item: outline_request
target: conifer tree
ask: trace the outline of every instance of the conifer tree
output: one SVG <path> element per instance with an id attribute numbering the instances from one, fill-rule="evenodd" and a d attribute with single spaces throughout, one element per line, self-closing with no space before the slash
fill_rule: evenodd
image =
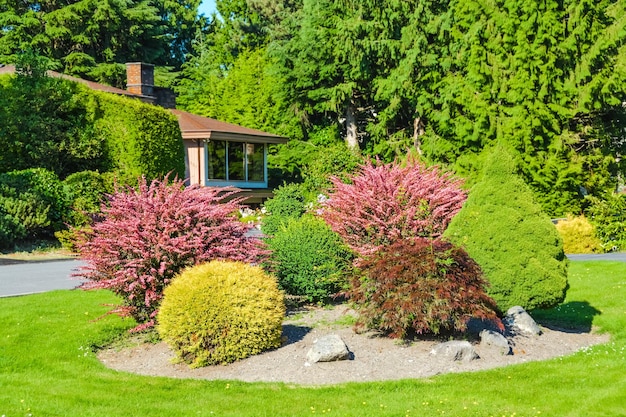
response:
<path id="1" fill-rule="evenodd" d="M 481 179 L 470 191 L 467 201 L 459 213 L 452 220 L 444 236 L 465 249 L 472 258 L 481 266 L 490 285 L 487 289 L 488 294 L 494 299 L 502 313 L 516 304 L 528 309 L 553 307 L 563 301 L 567 287 L 567 259 L 564 255 L 562 241 L 550 219 L 536 202 L 530 189 L 515 172 L 515 164 L 510 152 L 498 145 L 487 158 Z"/>

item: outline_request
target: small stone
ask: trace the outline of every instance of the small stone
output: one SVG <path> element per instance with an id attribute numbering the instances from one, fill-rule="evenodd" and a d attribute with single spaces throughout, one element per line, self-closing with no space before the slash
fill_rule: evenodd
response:
<path id="1" fill-rule="evenodd" d="M 484 330 L 480 332 L 481 346 L 493 346 L 499 348 L 501 353 L 504 355 L 508 355 L 512 354 L 512 350 L 507 339 L 501 334 L 497 332 L 490 330 Z"/>
<path id="2" fill-rule="evenodd" d="M 465 341 L 449 341 L 434 346 L 431 351 L 430 354 L 434 356 L 438 356 L 450 359 L 456 361 L 466 361 L 468 362 L 479 358 L 479 356 L 469 342 Z"/>
<path id="3" fill-rule="evenodd" d="M 537 336 L 542 334 L 542 331 L 532 317 L 520 306 L 514 306 L 509 309 L 503 321 L 508 330 L 512 333 L 517 333 L 529 336 Z"/>
<path id="4" fill-rule="evenodd" d="M 314 341 L 313 345 L 307 354 L 307 363 L 329 362 L 349 359 L 350 353 L 346 345 L 339 335 L 332 334 L 321 337 Z"/>

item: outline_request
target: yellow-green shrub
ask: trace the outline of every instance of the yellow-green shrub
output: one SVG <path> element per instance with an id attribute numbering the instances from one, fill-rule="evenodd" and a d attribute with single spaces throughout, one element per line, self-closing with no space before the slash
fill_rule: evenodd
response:
<path id="1" fill-rule="evenodd" d="M 280 346 L 283 320 L 285 311 L 283 295 L 278 287 L 276 279 L 258 267 L 238 262 L 213 261 L 187 269 L 177 276 L 164 291 L 164 296 L 157 318 L 157 328 L 161 338 L 169 344 L 181 360 L 193 367 L 229 363 Z"/>
<path id="2" fill-rule="evenodd" d="M 556 228 L 560 235 L 563 241 L 564 252 L 572 254 L 595 253 L 599 253 L 603 252 L 601 242 L 595 233 L 595 228 L 584 215 L 579 216 L 575 216 L 568 214 L 566 220 L 561 220 L 556 224 Z"/>

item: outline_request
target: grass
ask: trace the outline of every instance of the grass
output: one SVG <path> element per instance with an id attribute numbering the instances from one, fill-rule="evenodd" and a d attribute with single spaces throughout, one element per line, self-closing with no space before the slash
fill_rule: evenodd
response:
<path id="1" fill-rule="evenodd" d="M 235 381 L 182 380 L 140 376 L 109 370 L 98 362 L 93 350 L 117 337 L 133 324 L 112 316 L 94 320 L 109 308 L 103 305 L 117 301 L 109 292 L 59 291 L 22 297 L 0 299 L 0 416 L 301 416 L 305 415 L 366 416 L 626 416 L 626 263 L 602 262 L 572 262 L 570 266 L 570 289 L 566 302 L 559 308 L 535 313 L 540 319 L 572 327 L 595 326 L 613 335 L 610 343 L 584 350 L 570 356 L 474 373 L 450 374 L 426 379 L 371 383 L 354 383 L 325 387 L 304 387 L 273 383 L 246 383 Z"/>

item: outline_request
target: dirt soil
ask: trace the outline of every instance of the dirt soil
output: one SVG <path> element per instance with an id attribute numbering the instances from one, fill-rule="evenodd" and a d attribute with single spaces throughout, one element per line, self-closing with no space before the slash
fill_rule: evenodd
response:
<path id="1" fill-rule="evenodd" d="M 116 370 L 151 376 L 162 376 L 180 378 L 238 380 L 250 382 L 280 382 L 305 385 L 317 385 L 427 377 L 444 373 L 474 371 L 533 361 L 538 361 L 570 354 L 585 347 L 610 341 L 609 336 L 586 331 L 566 331 L 542 326 L 543 335 L 534 337 L 516 336 L 513 340 L 513 355 L 503 355 L 497 348 L 474 345 L 480 359 L 469 362 L 454 361 L 430 355 L 431 348 L 442 341 L 435 339 L 422 339 L 404 343 L 370 333 L 356 335 L 352 326 L 356 314 L 343 304 L 330 309 L 313 307 L 290 313 L 283 325 L 283 347 L 230 364 L 191 369 L 184 363 L 174 364 L 175 355 L 165 343 L 142 343 L 124 347 L 111 347 L 98 352 L 99 360 L 108 367 Z M 354 356 L 348 361 L 308 364 L 306 360 L 307 353 L 315 339 L 328 334 L 339 334 Z"/>

